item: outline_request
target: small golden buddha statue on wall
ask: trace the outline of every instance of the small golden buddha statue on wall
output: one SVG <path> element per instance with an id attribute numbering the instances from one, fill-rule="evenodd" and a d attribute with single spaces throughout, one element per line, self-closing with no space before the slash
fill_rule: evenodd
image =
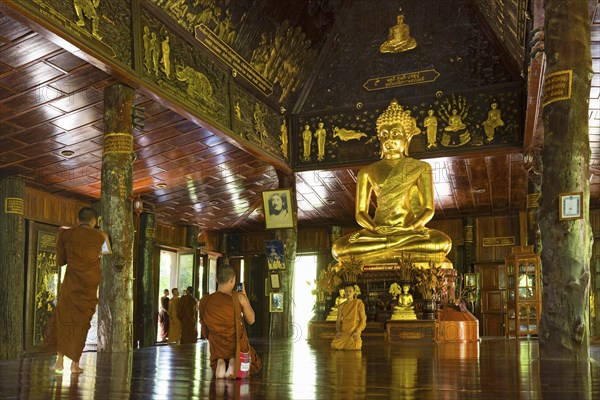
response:
<path id="1" fill-rule="evenodd" d="M 402 292 L 398 296 L 398 303 L 394 310 L 392 315 L 391 320 L 413 320 L 417 319 L 416 314 L 414 308 L 413 296 L 409 292 L 410 286 L 408 283 L 404 283 L 400 286 L 402 287 Z"/>
<path id="2" fill-rule="evenodd" d="M 401 8 L 396 23 L 396 24 L 389 28 L 388 39 L 380 45 L 380 53 L 398 53 L 413 49 L 417 46 L 416 40 L 410 36 L 410 27 L 404 22 L 404 16 Z"/>

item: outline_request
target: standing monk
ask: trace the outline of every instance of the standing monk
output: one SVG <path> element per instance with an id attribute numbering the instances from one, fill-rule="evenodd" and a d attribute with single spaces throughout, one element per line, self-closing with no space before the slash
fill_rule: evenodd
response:
<path id="1" fill-rule="evenodd" d="M 97 293 L 100 280 L 100 255 L 111 253 L 108 237 L 105 233 L 95 228 L 97 221 L 97 214 L 92 208 L 84 207 L 79 212 L 78 217 L 79 225 L 74 228 L 58 230 L 56 259 L 58 267 L 67 264 L 64 280 L 61 285 L 57 305 L 48 324 L 43 347 L 58 353 L 56 362 L 50 368 L 60 372 L 63 368 L 63 361 L 65 355 L 72 360 L 71 373 L 82 373 L 79 362 L 85 343 L 90 324 L 98 302 Z"/>
<path id="2" fill-rule="evenodd" d="M 203 337 L 208 338 L 210 349 L 210 364 L 217 378 L 236 379 L 240 365 L 239 352 L 249 352 L 251 358 L 250 373 L 254 375 L 261 367 L 261 360 L 249 343 L 242 319 L 242 314 L 247 323 L 251 324 L 255 323 L 255 313 L 246 295 L 244 285 L 241 292 L 233 291 L 236 281 L 235 271 L 230 265 L 222 265 L 217 272 L 218 291 L 202 298 L 199 306 Z"/>
<path id="3" fill-rule="evenodd" d="M 177 310 L 178 317 L 181 322 L 181 344 L 194 343 L 197 341 L 198 332 L 197 331 L 197 320 L 198 322 L 197 311 L 198 301 L 193 295 L 193 287 L 189 286 L 185 291 L 184 295 L 180 298 Z"/>
<path id="4" fill-rule="evenodd" d="M 169 316 L 170 318 L 169 323 L 170 323 L 168 335 L 168 342 L 173 343 L 179 343 L 181 336 L 181 322 L 178 317 L 177 310 L 180 300 L 179 293 L 177 288 L 172 288 L 172 297 L 169 303 Z"/>
<path id="5" fill-rule="evenodd" d="M 168 312 L 169 308 L 169 289 L 164 289 L 163 295 L 160 300 L 159 322 L 161 342 L 166 342 L 167 340 L 169 329 L 169 316 Z"/>

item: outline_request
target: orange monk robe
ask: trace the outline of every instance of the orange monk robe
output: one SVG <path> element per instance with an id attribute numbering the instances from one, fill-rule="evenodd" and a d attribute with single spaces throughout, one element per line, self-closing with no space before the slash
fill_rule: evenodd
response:
<path id="1" fill-rule="evenodd" d="M 177 310 L 181 297 L 172 297 L 169 303 L 169 315 L 170 319 L 169 323 L 168 342 L 174 343 L 178 343 L 181 338 L 181 322 L 178 317 Z"/>
<path id="2" fill-rule="evenodd" d="M 241 309 L 234 313 L 233 296 L 238 296 L 237 292 L 232 292 L 232 296 L 218 291 L 202 298 L 199 305 L 200 319 L 203 337 L 207 338 L 209 342 L 211 367 L 215 372 L 218 359 L 228 360 L 236 356 L 236 347 L 239 341 L 240 351 L 250 353 L 251 358 L 250 373 L 255 374 L 261 367 L 261 360 L 254 350 L 249 344 L 242 319 Z M 236 322 L 240 326 L 239 331 L 239 335 L 236 339 L 236 331 L 235 326 Z"/>
<path id="3" fill-rule="evenodd" d="M 79 361 L 90 327 L 90 323 L 98 302 L 97 293 L 100 280 L 100 256 L 105 237 L 101 231 L 85 226 L 80 226 L 70 229 L 60 229 L 57 236 L 56 263 L 60 266 L 67 264 L 64 280 L 60 287 L 57 306 L 53 311 L 45 336 L 43 348 L 49 351 L 56 351 L 63 354 L 72 360 Z"/>
<path id="4" fill-rule="evenodd" d="M 181 337 L 180 344 L 196 343 L 198 334 L 197 329 L 197 301 L 194 296 L 186 294 L 180 298 L 177 308 L 178 317 L 181 323 Z"/>
<path id="5" fill-rule="evenodd" d="M 359 334 L 366 328 L 366 317 L 364 303 L 360 299 L 350 300 L 340 304 L 338 307 L 338 315 L 336 323 L 336 330 L 341 333 L 339 337 L 332 339 L 331 347 L 335 349 L 346 350 L 360 350 L 362 347 L 362 340 Z M 355 340 L 351 335 L 357 331 L 358 336 Z"/>

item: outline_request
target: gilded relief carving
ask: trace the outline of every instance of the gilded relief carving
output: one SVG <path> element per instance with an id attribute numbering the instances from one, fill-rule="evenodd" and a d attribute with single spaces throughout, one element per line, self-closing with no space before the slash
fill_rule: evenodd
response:
<path id="1" fill-rule="evenodd" d="M 413 49 L 417 46 L 416 40 L 410 35 L 410 28 L 404 21 L 404 17 L 401 7 L 400 9 L 396 24 L 390 27 L 387 40 L 380 45 L 380 53 L 398 53 Z"/>
<path id="2" fill-rule="evenodd" d="M 317 140 L 317 160 L 322 162 L 325 158 L 325 147 L 327 132 L 325 128 L 324 129 L 324 125 L 323 121 L 318 123 L 318 128 L 313 136 L 318 139 Z"/>
<path id="3" fill-rule="evenodd" d="M 170 78 L 171 72 L 170 53 L 169 36 L 167 35 L 163 41 L 161 43 L 162 56 L 160 61 L 162 65 L 162 69 L 167 78 Z"/>
<path id="4" fill-rule="evenodd" d="M 488 112 L 488 117 L 485 122 L 484 120 L 483 125 L 486 137 L 486 140 L 488 143 L 493 141 L 496 128 L 504 126 L 504 122 L 501 118 L 501 111 L 498 107 L 498 103 L 494 102 L 490 105 L 490 109 Z"/>
<path id="5" fill-rule="evenodd" d="M 266 112 L 263 107 L 260 103 L 255 103 L 254 105 L 253 120 L 254 132 L 263 147 L 265 143 L 265 139 L 268 135 L 267 129 L 265 125 L 265 120 Z"/>
<path id="6" fill-rule="evenodd" d="M 311 153 L 311 149 L 312 139 L 313 135 L 310 129 L 310 128 L 309 124 L 305 125 L 302 134 L 303 151 L 302 158 L 303 161 L 310 161 Z"/>
<path id="7" fill-rule="evenodd" d="M 438 123 L 437 119 L 434 114 L 434 110 L 430 109 L 427 116 L 424 120 L 423 124 L 426 129 L 427 140 L 427 144 L 426 149 L 428 150 L 437 147 L 437 137 Z"/>
<path id="8" fill-rule="evenodd" d="M 282 119 L 282 123 L 280 129 L 281 135 L 280 135 L 282 155 L 286 158 L 288 158 L 288 129 L 287 129 L 285 117 Z"/>
<path id="9" fill-rule="evenodd" d="M 214 101 L 212 97 L 213 93 L 213 89 L 211 84 L 206 75 L 188 66 L 176 65 L 176 76 L 178 80 L 187 83 L 187 94 L 192 97 L 201 99 L 203 102 L 211 107 L 214 107 Z"/>
<path id="10" fill-rule="evenodd" d="M 81 27 L 85 26 L 85 22 L 84 17 L 91 20 L 91 26 L 92 24 L 91 32 L 93 36 L 100 40 L 103 38 L 98 32 L 99 21 L 99 17 L 96 10 L 100 4 L 100 0 L 73 0 L 73 5 L 78 19 L 76 22 L 77 25 Z"/>
<path id="11" fill-rule="evenodd" d="M 359 140 L 363 137 L 367 137 L 366 133 L 350 129 L 342 128 L 335 126 L 333 129 L 333 138 L 338 138 L 343 141 L 355 140 Z"/>
<path id="12" fill-rule="evenodd" d="M 462 95 L 457 98 L 453 96 L 452 100 L 446 99 L 446 101 L 440 105 L 438 112 L 441 120 L 445 123 L 443 137 L 442 135 L 441 145 L 447 147 L 455 147 L 462 146 L 471 141 L 471 135 L 464 121 L 467 117 L 469 113 L 469 107 L 466 100 Z"/>

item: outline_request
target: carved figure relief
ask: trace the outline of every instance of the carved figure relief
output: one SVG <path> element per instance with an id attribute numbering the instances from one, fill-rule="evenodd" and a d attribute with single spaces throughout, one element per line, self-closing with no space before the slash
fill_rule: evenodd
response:
<path id="1" fill-rule="evenodd" d="M 161 59 L 162 69 L 165 74 L 168 78 L 170 78 L 171 70 L 170 57 L 170 53 L 169 36 L 165 36 L 167 37 L 161 42 L 162 55 Z"/>
<path id="2" fill-rule="evenodd" d="M 148 73 L 150 73 L 152 68 L 152 54 L 150 49 L 151 47 L 151 34 L 150 30 L 148 26 L 143 27 L 144 32 L 143 37 L 144 59 L 144 65 Z"/>
<path id="3" fill-rule="evenodd" d="M 240 121 L 242 120 L 241 108 L 239 102 L 235 102 L 234 109 L 234 113 L 237 120 Z"/>
<path id="4" fill-rule="evenodd" d="M 282 153 L 285 158 L 288 158 L 288 132 L 285 118 L 283 118 L 281 128 L 280 127 L 281 133 L 281 137 L 280 135 L 281 143 L 281 147 Z"/>
<path id="5" fill-rule="evenodd" d="M 323 161 L 325 157 L 325 151 L 326 135 L 327 133 L 323 122 L 319 122 L 318 124 L 318 128 L 315 133 L 314 135 L 317 140 L 317 157 L 318 161 Z"/>
<path id="6" fill-rule="evenodd" d="M 78 19 L 76 22 L 77 25 L 81 27 L 85 26 L 85 22 L 84 17 L 85 17 L 91 20 L 92 28 L 91 34 L 100 41 L 103 37 L 98 33 L 99 21 L 99 17 L 96 10 L 99 6 L 100 0 L 73 0 L 73 5 Z"/>
<path id="7" fill-rule="evenodd" d="M 211 83 L 205 75 L 188 66 L 177 65 L 176 70 L 176 76 L 178 80 L 187 83 L 187 92 L 189 96 L 200 99 L 205 103 L 212 107 L 214 106 L 214 102 L 212 98 L 213 90 Z"/>
<path id="8" fill-rule="evenodd" d="M 260 103 L 255 103 L 254 105 L 253 120 L 254 132 L 260 140 L 261 145 L 264 145 L 265 139 L 268 135 L 267 129 L 265 124 L 265 120 L 266 112 L 263 108 Z"/>
<path id="9" fill-rule="evenodd" d="M 424 120 L 424 127 L 426 128 L 427 140 L 427 144 L 426 149 L 431 149 L 437 147 L 437 135 L 438 123 L 437 119 L 434 114 L 434 110 L 428 110 L 428 116 Z"/>
<path id="10" fill-rule="evenodd" d="M 158 38 L 155 32 L 152 32 L 150 42 L 150 53 L 152 61 L 152 69 L 157 77 L 158 76 L 159 70 L 160 45 Z"/>
<path id="11" fill-rule="evenodd" d="M 494 141 L 495 130 L 499 127 L 504 126 L 504 122 L 501 118 L 501 110 L 497 108 L 498 106 L 496 102 L 493 102 L 490 107 L 491 107 L 488 112 L 488 116 L 487 120 L 483 122 L 484 131 L 486 136 L 486 140 L 488 143 Z"/>
<path id="12" fill-rule="evenodd" d="M 467 117 L 469 112 L 469 107 L 464 97 L 458 95 L 458 99 L 454 98 L 451 101 L 447 99 L 444 103 L 442 103 L 438 112 L 439 116 L 445 123 L 444 131 L 441 142 L 441 145 L 447 147 L 457 147 L 462 146 L 471 141 L 471 135 L 464 121 Z"/>
<path id="13" fill-rule="evenodd" d="M 333 128 L 333 138 L 338 138 L 343 141 L 355 140 L 359 140 L 363 137 L 367 137 L 367 134 L 362 132 L 357 131 L 343 128 L 339 128 L 337 126 Z"/>
<path id="14" fill-rule="evenodd" d="M 309 125 L 305 125 L 305 129 L 302 133 L 303 149 L 303 153 L 302 160 L 305 161 L 309 161 L 311 155 L 312 133 Z"/>
<path id="15" fill-rule="evenodd" d="M 410 36 L 410 27 L 404 22 L 404 17 L 401 7 L 400 9 L 396 24 L 389 29 L 387 40 L 380 45 L 380 53 L 398 53 L 413 49 L 417 46 L 416 40 Z"/>

